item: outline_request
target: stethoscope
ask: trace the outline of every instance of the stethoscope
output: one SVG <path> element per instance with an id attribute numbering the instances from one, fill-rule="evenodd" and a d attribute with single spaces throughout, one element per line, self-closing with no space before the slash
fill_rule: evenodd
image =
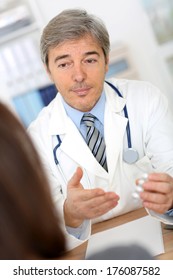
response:
<path id="1" fill-rule="evenodd" d="M 129 121 L 127 107 L 125 104 L 123 111 L 124 111 L 124 115 L 128 120 L 128 122 L 126 128 L 127 140 L 128 148 L 125 148 L 123 151 L 123 158 L 124 162 L 129 163 L 127 164 L 132 164 L 136 162 L 139 158 L 139 155 L 137 150 L 133 148 L 132 149 L 131 134 Z M 123 97 L 119 90 L 114 85 L 107 81 L 105 81 L 118 95 L 119 97 L 123 98 Z"/>
<path id="2" fill-rule="evenodd" d="M 128 147 L 123 150 L 123 161 L 129 164 L 133 164 L 134 163 L 139 159 L 139 155 L 137 150 L 133 148 L 132 149 L 131 136 L 129 120 L 126 127 L 127 139 L 127 141 Z M 57 144 L 53 150 L 54 160 L 57 166 L 58 164 L 60 168 L 59 162 L 57 158 L 56 153 L 57 150 L 60 146 L 62 142 L 59 135 L 57 135 L 58 144 Z M 122 94 L 120 92 L 114 85 L 107 81 L 105 81 L 118 95 L 119 97 L 123 98 Z M 128 115 L 127 106 L 125 104 L 123 111 L 124 111 L 124 115 L 128 120 Z M 64 173 L 62 172 L 61 172 L 62 174 Z M 65 181 L 65 178 L 64 179 Z"/>

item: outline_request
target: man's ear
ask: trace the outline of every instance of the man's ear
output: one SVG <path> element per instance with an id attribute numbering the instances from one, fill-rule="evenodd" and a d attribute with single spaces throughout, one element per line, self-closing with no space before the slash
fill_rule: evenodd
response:
<path id="1" fill-rule="evenodd" d="M 52 77 L 51 73 L 47 65 L 45 64 L 44 63 L 44 67 L 51 81 L 54 83 L 54 81 Z"/>

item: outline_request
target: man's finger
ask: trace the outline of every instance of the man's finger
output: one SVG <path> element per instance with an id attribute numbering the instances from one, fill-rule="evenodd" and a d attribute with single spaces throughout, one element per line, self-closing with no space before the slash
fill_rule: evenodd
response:
<path id="1" fill-rule="evenodd" d="M 81 188 L 80 181 L 82 178 L 83 174 L 83 170 L 79 167 L 78 167 L 70 180 L 69 179 L 68 186 L 70 188 L 74 188 L 75 186 L 75 188 L 80 186 Z"/>

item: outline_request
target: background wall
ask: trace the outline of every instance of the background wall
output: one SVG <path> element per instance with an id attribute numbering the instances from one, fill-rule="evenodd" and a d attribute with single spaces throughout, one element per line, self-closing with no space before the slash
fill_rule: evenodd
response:
<path id="1" fill-rule="evenodd" d="M 114 49 L 114 46 L 121 43 L 127 45 L 128 47 L 133 64 L 138 74 L 138 78 L 142 80 L 146 80 L 151 82 L 160 88 L 167 96 L 173 105 L 173 80 L 167 68 L 165 61 L 165 56 L 169 53 L 172 48 L 173 51 L 173 42 L 161 46 L 157 42 L 150 23 L 149 18 L 142 4 L 142 0 L 108 0 L 104 1 L 96 0 L 65 0 L 61 1 L 49 0 L 26 0 L 31 6 L 39 23 L 39 27 L 36 34 L 37 40 L 39 37 L 42 29 L 50 19 L 63 10 L 69 8 L 84 8 L 88 11 L 102 18 L 107 26 L 110 35 L 111 43 L 111 48 Z M 6 98 L 9 94 L 3 84 L 1 87 L 0 97 L 10 103 L 10 99 Z M 0 53 L 3 45 L 3 47 L 12 43 L 11 42 L 0 43 Z M 24 35 L 30 37 L 33 35 L 31 33 Z M 45 75 L 43 78 L 47 82 Z M 38 55 L 39 57 L 39 50 Z"/>

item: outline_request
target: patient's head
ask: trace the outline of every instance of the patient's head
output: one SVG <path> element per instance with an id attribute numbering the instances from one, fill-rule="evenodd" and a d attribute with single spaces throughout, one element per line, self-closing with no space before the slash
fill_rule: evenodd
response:
<path id="1" fill-rule="evenodd" d="M 59 257 L 65 251 L 65 241 L 63 233 L 59 225 L 60 221 L 54 208 L 50 193 L 47 179 L 44 172 L 39 158 L 28 135 L 24 128 L 18 120 L 4 104 L 0 103 L 0 259 L 39 259 Z"/>

